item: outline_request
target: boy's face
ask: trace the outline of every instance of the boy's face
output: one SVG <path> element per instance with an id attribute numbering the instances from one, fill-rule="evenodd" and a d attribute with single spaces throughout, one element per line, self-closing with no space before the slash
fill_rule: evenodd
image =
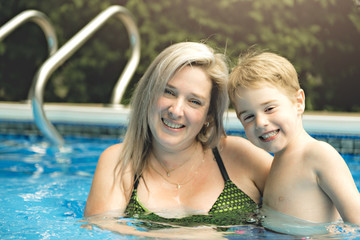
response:
<path id="1" fill-rule="evenodd" d="M 264 87 L 251 89 L 239 88 L 237 90 L 238 97 L 236 97 L 235 108 L 238 118 L 244 127 L 246 135 L 253 144 L 271 153 L 277 153 L 283 151 L 296 137 L 302 128 L 301 120 L 301 116 L 303 112 L 303 102 L 299 103 L 299 99 L 297 102 L 291 101 L 287 95 L 275 87 L 269 85 Z M 293 96 L 295 101 L 297 96 Z M 305 95 L 299 94 L 303 97 Z"/>

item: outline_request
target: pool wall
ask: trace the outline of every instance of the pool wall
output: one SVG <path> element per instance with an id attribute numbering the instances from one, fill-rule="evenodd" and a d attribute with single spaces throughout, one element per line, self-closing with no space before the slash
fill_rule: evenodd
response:
<path id="1" fill-rule="evenodd" d="M 99 105 L 91 105 L 85 104 L 81 105 L 63 104 L 45 104 L 44 108 L 48 118 L 54 125 L 61 135 L 66 136 L 70 135 L 74 136 L 103 137 L 116 137 L 121 138 L 125 133 L 129 118 L 130 108 L 122 107 L 115 108 Z M 360 114 L 349 114 L 345 115 L 331 114 L 323 114 L 305 113 L 303 117 L 304 128 L 317 139 L 328 142 L 340 152 L 344 154 L 360 154 Z M 28 135 L 32 134 L 41 135 L 34 122 L 32 110 L 30 103 L 18 103 L 0 102 L 0 134 L 23 134 Z M 226 129 L 230 135 L 238 135 L 246 137 L 242 126 L 233 111 L 229 110 L 225 115 L 224 120 Z"/>

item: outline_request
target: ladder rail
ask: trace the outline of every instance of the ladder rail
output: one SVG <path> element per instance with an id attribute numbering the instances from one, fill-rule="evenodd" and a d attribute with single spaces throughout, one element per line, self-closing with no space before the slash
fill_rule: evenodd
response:
<path id="1" fill-rule="evenodd" d="M 0 27 L 0 42 L 5 38 L 17 28 L 26 22 L 31 21 L 39 25 L 43 31 L 45 35 L 47 41 L 49 53 L 50 56 L 56 52 L 58 45 L 58 43 L 55 31 L 50 21 L 46 15 L 39 11 L 35 10 L 25 10 L 17 15 L 13 18 Z"/>
<path id="2" fill-rule="evenodd" d="M 141 45 L 140 44 L 140 36 L 135 23 L 134 19 L 127 17 L 122 19 L 128 32 L 131 33 L 129 36 L 130 45 L 132 49 L 132 54 L 130 58 L 118 80 L 114 87 L 110 101 L 113 106 L 117 106 L 121 104 L 121 101 L 128 85 L 135 72 L 140 60 Z"/>
<path id="3" fill-rule="evenodd" d="M 42 30 L 45 36 L 48 47 L 49 56 L 51 56 L 57 51 L 58 47 L 58 42 L 54 28 L 47 16 L 43 13 L 39 11 L 35 10 L 25 10 L 17 15 L 0 27 L 0 43 L 4 39 L 16 29 L 25 23 L 30 22 L 30 21 L 36 23 Z M 29 90 L 28 97 L 28 101 L 32 100 L 31 99 L 31 94 Z"/>
<path id="4" fill-rule="evenodd" d="M 120 18 L 124 23 L 128 33 L 131 47 L 133 51 L 132 55 L 119 80 L 121 83 L 116 85 L 125 88 L 124 85 L 128 84 L 136 68 L 140 58 L 140 37 L 133 17 L 127 9 L 121 6 L 114 5 L 109 7 L 100 13 L 68 41 L 54 54 L 45 61 L 36 74 L 31 89 L 31 101 L 36 125 L 45 136 L 49 139 L 52 144 L 59 146 L 64 145 L 64 140 L 55 127 L 51 124 L 47 118 L 43 108 L 43 94 L 46 82 L 51 74 L 71 56 L 101 27 L 105 24 L 108 19 L 117 14 L 119 14 Z M 125 90 L 118 91 L 119 90 L 115 88 L 117 96 L 120 95 L 120 100 L 118 97 L 114 97 L 116 104 L 120 103 L 120 101 Z"/>

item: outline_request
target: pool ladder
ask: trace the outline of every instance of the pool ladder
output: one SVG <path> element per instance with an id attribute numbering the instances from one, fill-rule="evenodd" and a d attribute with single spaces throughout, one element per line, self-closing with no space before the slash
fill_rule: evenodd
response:
<path id="1" fill-rule="evenodd" d="M 49 121 L 46 116 L 43 106 L 43 94 L 46 82 L 52 73 L 79 49 L 88 39 L 114 15 L 118 15 L 124 24 L 129 36 L 130 46 L 132 50 L 132 54 L 113 90 L 110 102 L 110 106 L 119 106 L 127 86 L 136 70 L 140 59 L 140 38 L 136 24 L 132 15 L 127 9 L 121 6 L 114 5 L 109 7 L 100 13 L 59 49 L 51 50 L 53 51 L 50 57 L 44 62 L 35 75 L 29 94 L 33 111 L 35 122 L 40 131 L 48 138 L 51 143 L 57 146 L 61 146 L 64 144 L 64 140 L 57 130 Z M 50 24 L 45 24 L 44 21 L 36 20 L 44 30 L 47 35 L 51 28 L 52 29 Z M 45 19 L 43 14 L 38 13 L 38 15 Z M 55 44 L 56 42 L 56 38 L 51 38 Z M 21 22 L 12 28 L 12 29 L 21 24 Z"/>
<path id="2" fill-rule="evenodd" d="M 26 22 L 31 21 L 39 25 L 43 31 L 45 35 L 47 42 L 48 46 L 49 56 L 53 55 L 57 51 L 58 43 L 54 28 L 53 27 L 46 15 L 39 11 L 35 10 L 27 10 L 20 13 L 14 17 L 2 26 L 0 28 L 0 43 L 4 39 L 17 28 Z M 28 95 L 28 100 L 31 101 L 30 95 L 30 91 Z"/>

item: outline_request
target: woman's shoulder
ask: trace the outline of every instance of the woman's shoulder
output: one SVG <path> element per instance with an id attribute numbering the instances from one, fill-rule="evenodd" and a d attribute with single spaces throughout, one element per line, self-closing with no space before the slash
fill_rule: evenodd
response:
<path id="1" fill-rule="evenodd" d="M 122 143 L 119 143 L 112 145 L 108 147 L 104 150 L 102 154 L 119 154 L 122 148 Z"/>
<path id="2" fill-rule="evenodd" d="M 113 164 L 118 162 L 119 158 L 122 148 L 122 143 L 118 143 L 110 146 L 104 150 L 100 156 L 98 163 L 103 164 Z"/>
<path id="3" fill-rule="evenodd" d="M 105 149 L 99 158 L 96 169 L 94 175 L 91 188 L 87 202 L 85 212 L 86 216 L 97 214 L 104 212 L 109 211 L 116 209 L 123 209 L 126 205 L 125 197 L 125 193 L 122 189 L 122 184 L 118 181 L 116 181 L 116 177 L 115 170 L 118 164 L 120 156 L 121 148 L 122 148 L 121 144 L 115 144 Z"/>
<path id="4" fill-rule="evenodd" d="M 112 176 L 113 176 L 114 171 L 120 167 L 119 163 L 120 161 L 121 156 L 121 152 L 123 147 L 121 143 L 117 144 L 115 144 L 110 146 L 103 151 L 98 160 L 97 166 L 96 169 L 96 174 L 101 176 L 105 178 Z"/>

